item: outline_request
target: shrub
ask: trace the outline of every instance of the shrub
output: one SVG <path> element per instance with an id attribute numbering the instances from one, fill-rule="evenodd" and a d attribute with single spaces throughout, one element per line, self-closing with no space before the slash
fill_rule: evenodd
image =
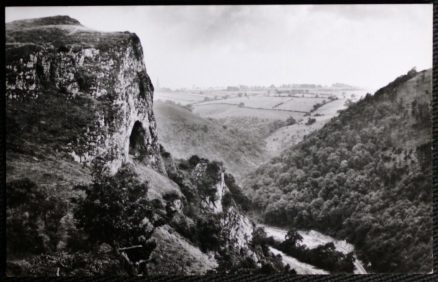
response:
<path id="1" fill-rule="evenodd" d="M 202 198 L 209 198 L 211 202 L 212 201 L 216 201 L 216 194 L 217 190 L 215 186 L 221 179 L 221 174 L 222 168 L 220 163 L 215 161 L 212 162 L 208 162 L 207 165 L 205 173 L 198 181 L 197 186 L 199 191 Z"/>
<path id="2" fill-rule="evenodd" d="M 201 159 L 196 155 L 194 155 L 190 157 L 188 161 L 190 165 L 192 168 L 196 166 L 200 161 Z"/>
<path id="3" fill-rule="evenodd" d="M 316 122 L 316 119 L 314 118 L 308 118 L 308 122 L 307 120 L 306 125 L 310 125 Z"/>
<path id="4" fill-rule="evenodd" d="M 227 192 L 226 192 L 222 198 L 222 203 L 223 207 L 227 208 L 231 206 L 232 204 L 233 197 L 232 197 L 231 193 Z"/>
<path id="5" fill-rule="evenodd" d="M 58 242 L 60 240 L 58 232 L 59 222 L 66 213 L 67 209 L 67 205 L 64 200 L 55 195 L 51 195 L 46 191 L 27 178 L 7 182 L 6 189 L 8 203 L 7 210 L 7 223 L 8 249 L 13 252 L 24 253 L 38 253 L 55 250 Z"/>
<path id="6" fill-rule="evenodd" d="M 210 215 L 206 218 L 199 218 L 196 222 L 197 237 L 201 251 L 205 252 L 210 251 L 217 251 L 221 245 L 223 245 L 225 241 L 221 233 L 222 228 L 219 219 L 214 215 Z"/>
<path id="7" fill-rule="evenodd" d="M 117 174 L 113 176 L 102 176 L 94 180 L 91 185 L 83 186 L 78 186 L 75 188 L 85 191 L 86 197 L 79 200 L 73 214 L 78 221 L 78 227 L 82 228 L 89 236 L 89 240 L 93 243 L 107 243 L 113 245 L 126 245 L 138 243 L 138 238 L 143 235 L 150 235 L 151 230 L 148 230 L 148 225 L 143 223 L 145 219 L 152 218 L 153 209 L 151 203 L 146 199 L 148 184 L 139 182 L 134 172 L 126 167 L 119 170 Z"/>
<path id="8" fill-rule="evenodd" d="M 236 203 L 237 204 L 245 211 L 249 211 L 251 207 L 251 201 L 245 196 L 240 187 L 236 183 L 234 178 L 231 174 L 225 173 L 224 178 L 225 183 L 229 189 L 231 193 L 232 197 Z"/>

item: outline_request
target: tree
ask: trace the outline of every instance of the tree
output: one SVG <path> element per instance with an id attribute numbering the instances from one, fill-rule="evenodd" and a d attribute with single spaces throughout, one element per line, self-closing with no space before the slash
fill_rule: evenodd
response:
<path id="1" fill-rule="evenodd" d="M 211 250 L 216 252 L 224 243 L 224 239 L 221 233 L 222 228 L 218 219 L 216 215 L 212 214 L 204 218 L 199 218 L 196 223 L 197 237 L 200 247 L 201 251 L 206 252 Z"/>
<path id="2" fill-rule="evenodd" d="M 10 181 L 6 184 L 7 200 L 8 201 L 6 226 L 8 241 L 7 248 L 11 251 L 21 253 L 40 253 L 46 251 L 55 250 L 60 238 L 58 231 L 61 218 L 67 213 L 67 203 L 56 194 L 50 194 L 45 190 L 27 178 Z"/>
<path id="3" fill-rule="evenodd" d="M 308 118 L 307 123 L 306 121 L 306 125 L 310 125 L 316 122 L 316 119 L 314 118 Z"/>
<path id="4" fill-rule="evenodd" d="M 297 246 L 297 244 L 301 243 L 303 239 L 303 237 L 298 233 L 296 229 L 291 229 L 287 232 L 284 243 L 287 245 L 293 246 Z"/>
<path id="5" fill-rule="evenodd" d="M 74 215 L 78 222 L 78 227 L 83 229 L 88 234 L 90 243 L 107 243 L 113 246 L 139 244 L 139 236 L 150 236 L 153 229 L 149 220 L 153 214 L 153 209 L 146 196 L 148 187 L 146 182 L 142 183 L 138 180 L 135 174 L 130 168 L 124 167 L 117 172 L 114 176 L 102 176 L 94 180 L 92 184 L 88 185 L 77 186 L 74 188 L 85 191 L 86 197 L 78 200 L 77 206 L 74 211 Z"/>

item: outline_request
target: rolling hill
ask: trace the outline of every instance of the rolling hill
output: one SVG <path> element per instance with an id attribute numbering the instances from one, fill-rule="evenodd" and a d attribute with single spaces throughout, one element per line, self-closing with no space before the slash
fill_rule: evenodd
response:
<path id="1" fill-rule="evenodd" d="M 206 119 L 194 114 L 185 108 L 172 103 L 156 101 L 154 105 L 154 110 L 157 122 L 159 141 L 164 147 L 168 151 L 176 158 L 187 158 L 193 155 L 197 155 L 210 160 L 215 160 L 223 162 L 228 171 L 232 172 L 238 179 L 253 170 L 261 163 L 265 162 L 264 144 L 262 140 L 255 138 L 243 131 L 233 129 L 229 129 L 216 121 L 211 119 Z"/>

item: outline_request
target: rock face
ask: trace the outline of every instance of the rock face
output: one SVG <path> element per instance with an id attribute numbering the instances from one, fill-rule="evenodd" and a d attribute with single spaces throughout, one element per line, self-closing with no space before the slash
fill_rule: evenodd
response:
<path id="1" fill-rule="evenodd" d="M 197 182 L 207 178 L 216 179 L 210 185 L 208 195 L 201 191 L 205 189 L 205 182 L 198 186 L 198 194 L 202 196 L 200 204 L 204 213 L 208 213 L 221 216 L 219 221 L 222 235 L 228 248 L 234 252 L 246 255 L 253 258 L 256 263 L 259 259 L 250 245 L 253 238 L 253 234 L 255 226 L 247 216 L 238 209 L 235 202 L 226 204 L 225 201 L 226 194 L 231 195 L 231 191 L 227 186 L 224 179 L 224 168 L 220 165 L 214 170 L 212 164 L 202 159 L 193 169 L 191 176 Z"/>
<path id="2" fill-rule="evenodd" d="M 229 183 L 222 164 L 193 156 L 188 160 L 176 160 L 158 144 L 156 124 L 153 109 L 153 87 L 145 68 L 140 41 L 136 35 L 128 32 L 103 33 L 87 29 L 70 17 L 51 17 L 47 18 L 13 22 L 6 25 L 6 95 L 8 187 L 21 187 L 24 182 L 33 193 L 50 191 L 55 206 L 59 202 L 59 218 L 38 227 L 38 236 L 48 238 L 38 252 L 29 251 L 29 265 L 23 266 L 8 262 L 14 273 L 21 275 L 35 273 L 47 275 L 47 264 L 52 264 L 57 260 L 45 261 L 46 253 L 62 251 L 72 257 L 79 256 L 74 246 L 69 245 L 69 236 L 74 237 L 80 228 L 74 209 L 78 202 L 71 200 L 83 197 L 75 188 L 97 184 L 91 182 L 99 179 L 101 169 L 114 175 L 121 168 L 131 172 L 145 190 L 148 199 L 141 199 L 151 206 L 139 224 L 134 220 L 125 226 L 136 225 L 155 241 L 156 247 L 151 254 L 156 264 L 149 267 L 150 274 L 203 274 L 209 271 L 239 271 L 240 265 L 257 272 L 265 262 L 281 271 L 282 264 L 253 243 L 254 225 L 244 213 L 242 192 Z M 100 245 L 96 254 L 100 259 L 90 259 L 100 265 L 103 260 L 107 262 L 99 274 L 118 274 L 116 267 L 123 268 L 105 245 Z M 20 226 L 14 238 L 35 244 L 33 237 L 26 241 L 28 229 L 20 227 L 27 224 L 27 220 L 17 216 L 23 214 L 8 206 L 8 226 Z M 88 267 L 94 269 L 93 265 L 85 263 L 78 270 L 88 274 Z M 61 273 L 74 274 L 78 269 L 69 266 Z M 27 212 L 30 208 L 21 202 L 16 208 Z M 15 191 L 21 198 L 20 189 L 8 188 L 8 192 Z M 44 256 L 42 260 L 31 260 L 40 253 Z M 121 176 L 116 174 L 117 180 L 127 180 Z M 103 216 L 109 216 L 106 209 Z M 141 241 L 134 238 L 130 242 Z"/>
<path id="3" fill-rule="evenodd" d="M 211 186 L 209 195 L 203 195 L 202 198 L 201 205 L 204 209 L 209 211 L 214 214 L 223 213 L 222 199 L 224 195 L 227 188 L 224 181 L 224 172 L 222 167 L 218 166 L 218 170 L 210 174 L 211 178 L 215 179 L 215 182 L 209 185 Z M 207 162 L 202 161 L 196 165 L 192 173 L 192 177 L 198 181 L 210 176 L 208 174 L 209 167 Z"/>
<path id="4" fill-rule="evenodd" d="M 154 90 L 143 61 L 143 53 L 139 38 L 135 34 L 127 32 L 106 33 L 94 31 L 86 28 L 77 21 L 64 16 L 14 22 L 6 24 L 6 91 L 7 103 L 15 105 L 34 103 L 40 104 L 51 98 L 47 93 L 53 93 L 69 102 L 87 98 L 91 106 L 86 111 L 94 116 L 84 126 L 80 136 L 63 145 L 62 149 L 69 154 L 77 161 L 83 163 L 102 163 L 111 173 L 115 173 L 122 163 L 134 158 L 140 158 L 147 164 L 163 172 L 157 140 L 156 124 L 152 108 Z"/>

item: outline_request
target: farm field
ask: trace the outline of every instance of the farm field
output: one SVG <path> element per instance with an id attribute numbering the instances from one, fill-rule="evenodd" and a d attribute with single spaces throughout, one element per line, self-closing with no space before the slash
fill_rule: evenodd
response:
<path id="1" fill-rule="evenodd" d="M 239 107 L 238 105 L 222 103 L 217 103 L 203 104 L 198 104 L 193 107 L 193 112 L 203 117 L 210 118 L 218 119 L 230 117 L 258 117 L 262 116 L 264 118 L 274 120 L 281 120 L 286 119 L 290 116 L 301 116 L 305 113 L 296 113 L 288 111 L 272 109 L 268 108 L 259 108 Z"/>
<path id="2" fill-rule="evenodd" d="M 204 97 L 206 97 L 201 94 L 192 92 L 163 92 L 157 91 L 154 98 L 157 100 L 164 101 L 168 100 L 177 103 L 184 105 L 192 104 L 198 102 L 203 101 Z"/>
<path id="3" fill-rule="evenodd" d="M 190 109 L 194 115 L 207 119 L 213 119 L 230 129 L 237 130 L 264 142 L 266 157 L 273 157 L 279 155 L 284 148 L 299 143 L 307 135 L 320 128 L 346 106 L 347 101 L 355 102 L 365 95 L 366 90 L 352 90 L 320 89 L 318 90 L 291 94 L 266 90 L 250 91 L 204 90 L 162 91 L 156 91 L 155 100 L 162 101 L 170 101 Z M 294 125 L 285 121 L 291 118 L 295 120 Z M 317 109 L 314 105 L 320 105 Z"/>
<path id="4" fill-rule="evenodd" d="M 271 134 L 265 139 L 266 145 L 266 149 L 272 157 L 280 154 L 283 149 L 289 146 L 292 146 L 300 142 L 304 137 L 312 132 L 321 128 L 332 118 L 337 115 L 338 111 L 347 108 L 346 104 L 347 98 L 339 98 L 323 105 L 313 112 L 310 116 L 306 117 L 302 116 L 302 120 L 298 119 L 296 124 L 279 128 Z M 314 119 L 314 123 L 308 124 L 309 118 Z M 356 101 L 362 96 L 358 95 L 355 95 Z"/>
<path id="5" fill-rule="evenodd" d="M 220 103 L 226 103 L 236 105 L 243 103 L 244 107 L 257 108 L 262 108 L 269 109 L 276 108 L 277 105 L 285 102 L 291 99 L 288 97 L 273 97 L 261 95 L 256 96 L 236 97 L 223 100 L 203 102 L 198 105 L 202 105 Z"/>
<path id="6" fill-rule="evenodd" d="M 280 105 L 276 107 L 278 109 L 285 110 L 310 112 L 315 104 L 320 103 L 318 104 L 323 104 L 329 102 L 328 98 L 322 98 L 316 97 L 310 98 L 306 98 L 292 97 L 294 98 L 290 98 L 285 101 Z"/>
<path id="7" fill-rule="evenodd" d="M 194 90 L 174 91 L 162 90 L 158 89 L 154 94 L 154 99 L 162 101 L 171 101 L 183 105 L 195 104 L 199 103 L 208 102 L 207 100 L 213 100 L 217 102 L 221 101 L 229 103 L 229 100 L 236 98 L 244 93 L 249 97 L 262 95 L 266 92 L 258 91 L 237 91 L 215 90 Z"/>

